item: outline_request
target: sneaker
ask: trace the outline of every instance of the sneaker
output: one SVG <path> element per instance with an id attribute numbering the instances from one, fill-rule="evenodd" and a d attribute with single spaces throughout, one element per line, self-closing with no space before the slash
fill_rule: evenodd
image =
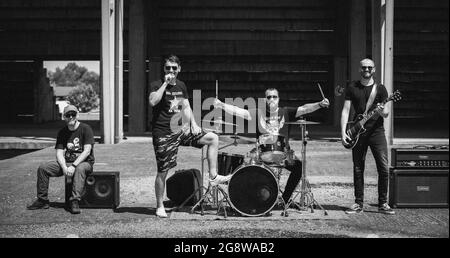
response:
<path id="1" fill-rule="evenodd" d="M 363 211 L 363 206 L 357 203 L 353 204 L 350 208 L 345 211 L 346 214 L 355 214 L 362 213 Z"/>
<path id="2" fill-rule="evenodd" d="M 45 201 L 38 199 L 31 204 L 27 206 L 27 209 L 30 210 L 44 209 L 48 209 L 49 207 L 49 202 L 47 201 Z"/>
<path id="3" fill-rule="evenodd" d="M 232 175 L 223 176 L 221 175 L 217 175 L 214 179 L 210 179 L 209 181 L 211 184 L 212 185 L 216 185 L 223 184 L 227 182 L 231 179 Z"/>
<path id="4" fill-rule="evenodd" d="M 168 216 L 166 212 L 164 207 L 160 207 L 156 209 L 156 216 L 162 218 L 167 218 Z"/>
<path id="5" fill-rule="evenodd" d="M 71 203 L 70 212 L 73 214 L 79 214 L 81 211 L 79 205 L 78 200 L 72 200 Z"/>
<path id="6" fill-rule="evenodd" d="M 385 203 L 381 205 L 378 209 L 379 212 L 391 215 L 395 215 L 395 211 L 386 203 Z"/>

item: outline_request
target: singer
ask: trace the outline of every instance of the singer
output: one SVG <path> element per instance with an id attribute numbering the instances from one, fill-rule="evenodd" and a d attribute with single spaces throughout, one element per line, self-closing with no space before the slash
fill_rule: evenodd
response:
<path id="1" fill-rule="evenodd" d="M 164 80 L 158 80 L 151 83 L 151 92 L 149 96 L 149 102 L 153 109 L 153 118 L 152 122 L 153 130 L 153 143 L 157 164 L 157 175 L 155 181 L 155 190 L 157 206 L 156 215 L 163 218 L 167 217 L 163 202 L 163 196 L 165 189 L 166 177 L 169 170 L 177 165 L 176 160 L 179 146 L 189 146 L 200 148 L 207 144 L 207 157 L 209 169 L 210 184 L 215 185 L 224 183 L 231 179 L 231 175 L 227 176 L 217 175 L 217 154 L 219 141 L 217 135 L 211 132 L 206 133 L 197 125 L 188 100 L 188 92 L 184 83 L 176 78 L 181 70 L 181 64 L 179 58 L 174 55 L 170 55 L 165 59 L 164 70 L 165 73 Z"/>

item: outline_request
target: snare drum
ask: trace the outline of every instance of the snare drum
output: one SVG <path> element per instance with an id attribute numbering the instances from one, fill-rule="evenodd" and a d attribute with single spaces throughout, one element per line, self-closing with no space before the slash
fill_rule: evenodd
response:
<path id="1" fill-rule="evenodd" d="M 267 163 L 282 163 L 286 158 L 285 146 L 286 147 L 285 141 L 285 137 L 281 135 L 269 134 L 265 134 L 260 136 L 258 140 L 259 144 L 260 156 L 261 160 Z"/>
<path id="2" fill-rule="evenodd" d="M 244 160 L 244 155 L 236 154 L 232 154 L 223 152 L 219 152 L 218 155 L 218 161 L 217 166 L 218 170 L 218 174 L 221 175 L 225 176 L 233 173 L 234 170 L 242 164 L 243 164 Z"/>

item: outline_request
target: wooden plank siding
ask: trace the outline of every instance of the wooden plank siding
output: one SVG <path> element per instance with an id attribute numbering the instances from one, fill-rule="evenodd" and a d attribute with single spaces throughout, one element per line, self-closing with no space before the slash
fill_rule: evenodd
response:
<path id="1" fill-rule="evenodd" d="M 449 77 L 448 73 L 449 43 L 449 2 L 445 0 L 426 1 L 422 0 L 395 0 L 394 9 L 394 89 L 399 89 L 403 95 L 403 99 L 395 104 L 394 112 L 397 124 L 403 120 L 408 121 L 418 118 L 422 121 L 437 122 L 448 127 L 449 105 Z"/>
<path id="2" fill-rule="evenodd" d="M 280 90 L 281 106 L 297 106 L 322 99 L 316 83 L 321 84 L 328 97 L 333 101 L 332 71 L 336 17 L 336 2 L 331 0 L 309 1 L 282 0 L 278 1 L 208 1 L 204 0 L 186 1 L 159 1 L 161 50 L 163 55 L 174 53 L 182 59 L 182 71 L 178 77 L 186 83 L 192 94 L 192 90 L 201 89 L 203 99 L 215 96 L 215 79 L 219 82 L 219 99 L 232 98 L 264 97 L 264 91 L 268 88 L 276 88 Z M 319 111 L 308 116 L 308 119 L 325 123 L 332 123 L 325 111 Z"/>
<path id="3" fill-rule="evenodd" d="M 37 58 L 45 60 L 100 60 L 100 41 L 101 19 L 100 0 L 63 0 L 59 1 L 49 0 L 24 0 L 20 1 L 2 0 L 0 3 L 0 37 L 2 40 L 0 43 L 0 55 L 2 59 L 18 59 L 27 60 Z"/>
<path id="4" fill-rule="evenodd" d="M 9 62 L 0 61 L 0 122 L 13 121 L 32 121 L 33 117 L 24 117 L 18 115 L 30 115 L 34 114 L 34 85 L 35 81 L 34 76 L 35 76 L 34 67 L 35 63 L 31 61 L 20 61 L 16 62 L 8 61 Z"/>

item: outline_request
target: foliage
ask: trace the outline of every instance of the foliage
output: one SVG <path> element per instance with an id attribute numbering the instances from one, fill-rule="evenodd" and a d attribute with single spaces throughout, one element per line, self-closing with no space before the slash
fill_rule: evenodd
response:
<path id="1" fill-rule="evenodd" d="M 93 85 L 87 84 L 81 83 L 81 84 L 75 87 L 69 94 L 67 98 L 67 99 L 70 103 L 71 104 L 75 105 L 80 111 L 81 112 L 88 112 L 93 109 L 97 108 L 99 105 L 99 100 L 98 95 L 94 90 L 92 86 Z"/>
<path id="2" fill-rule="evenodd" d="M 79 66 L 75 62 L 69 63 L 62 69 L 58 67 L 56 68 L 55 72 L 48 72 L 50 82 L 52 86 L 60 86 L 71 87 L 78 86 L 82 84 L 91 85 L 95 92 L 99 93 L 99 75 L 92 71 L 88 71 L 87 67 Z"/>

